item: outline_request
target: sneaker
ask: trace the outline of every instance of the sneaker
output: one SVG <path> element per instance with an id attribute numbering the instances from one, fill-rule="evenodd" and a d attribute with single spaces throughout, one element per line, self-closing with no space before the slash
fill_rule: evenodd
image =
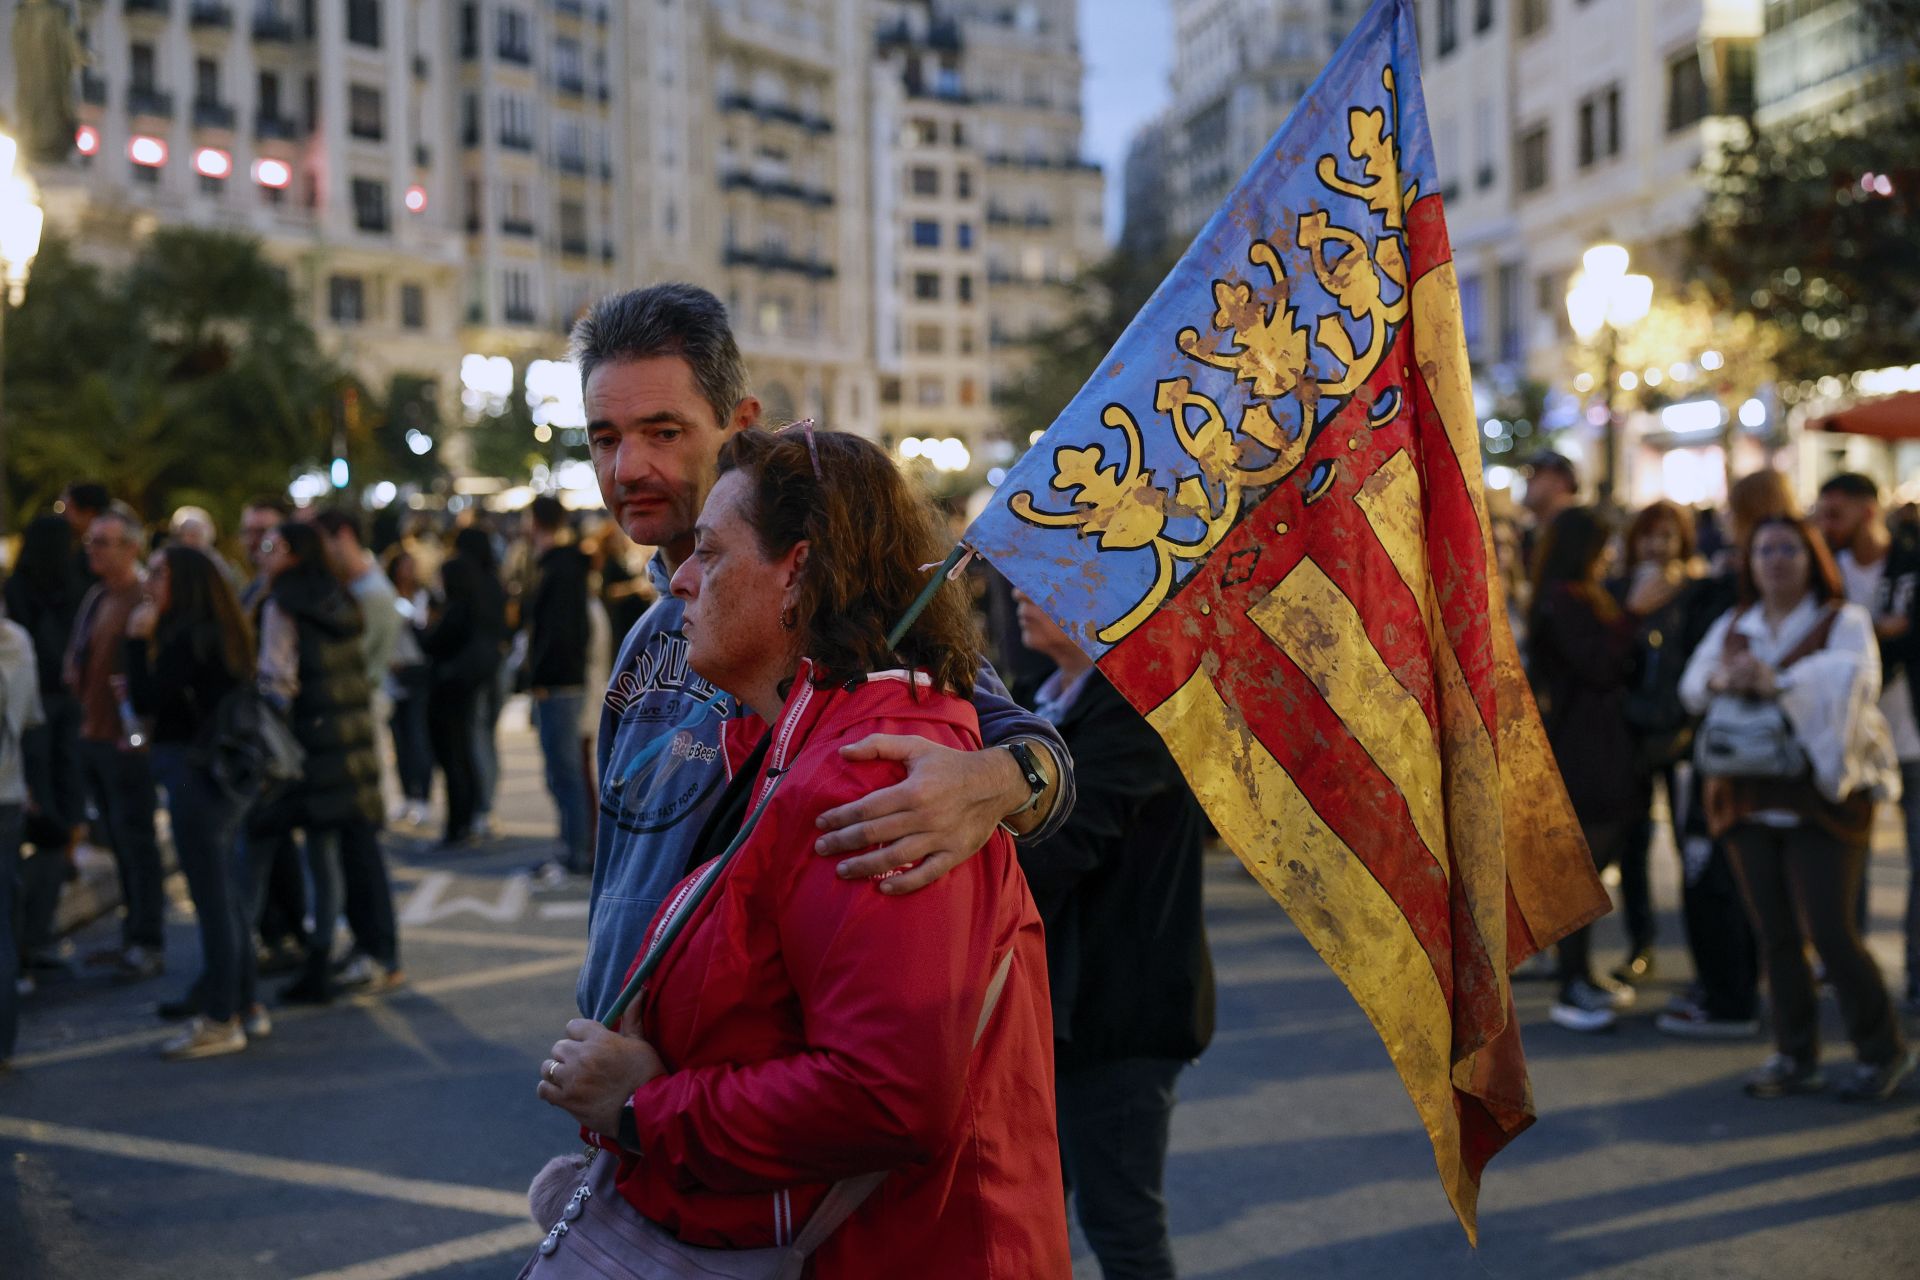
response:
<path id="1" fill-rule="evenodd" d="M 1876 1103 L 1887 1101 L 1920 1064 L 1920 1049 L 1908 1048 L 1890 1062 L 1877 1067 L 1864 1063 L 1859 1063 L 1853 1077 L 1842 1085 L 1837 1095 L 1843 1102 Z"/>
<path id="2" fill-rule="evenodd" d="M 1825 1088 L 1825 1081 L 1816 1062 L 1803 1064 L 1785 1054 L 1775 1053 L 1745 1079 L 1743 1088 L 1746 1095 L 1759 1099 L 1774 1099 L 1791 1095 L 1815 1093 Z"/>
<path id="3" fill-rule="evenodd" d="M 334 968 L 334 985 L 340 989 L 351 989 L 369 986 L 374 980 L 377 967 L 370 957 L 363 953 L 356 952 Z"/>
<path id="4" fill-rule="evenodd" d="M 247 1039 L 238 1017 L 221 1023 L 196 1016 L 184 1032 L 162 1045 L 161 1054 L 163 1058 L 175 1061 L 199 1059 L 240 1052 L 247 1048 Z"/>
<path id="5" fill-rule="evenodd" d="M 1623 963 L 1609 972 L 1614 981 L 1628 987 L 1632 987 L 1653 977 L 1656 970 L 1656 959 L 1650 948 L 1640 948 L 1629 955 Z"/>
<path id="6" fill-rule="evenodd" d="M 162 975 L 165 969 L 163 957 L 158 953 L 138 944 L 127 947 L 122 951 L 115 976 L 117 980 L 127 982 L 143 981 Z"/>
<path id="7" fill-rule="evenodd" d="M 488 840 L 493 839 L 496 833 L 490 814 L 478 814 L 474 819 L 472 835 L 478 840 Z"/>
<path id="8" fill-rule="evenodd" d="M 422 828 L 429 825 L 431 814 L 429 806 L 424 802 L 417 801 L 407 805 L 405 821 L 408 825 L 418 828 Z"/>
<path id="9" fill-rule="evenodd" d="M 1702 1008 L 1694 1006 L 1684 1011 L 1670 1010 L 1659 1015 L 1655 1020 L 1655 1027 L 1660 1032 L 1680 1038 L 1697 1039 L 1749 1039 L 1759 1034 L 1760 1026 L 1758 1019 L 1713 1018 Z"/>
<path id="10" fill-rule="evenodd" d="M 255 1003 L 248 1008 L 244 1015 L 243 1028 L 249 1040 L 265 1039 L 272 1034 L 272 1024 L 267 1008 L 263 1004 Z"/>
<path id="11" fill-rule="evenodd" d="M 1550 1020 L 1556 1025 L 1569 1030 L 1589 1033 L 1609 1030 L 1615 1026 L 1615 1000 L 1612 994 L 1584 980 L 1576 979 L 1565 987 L 1549 1012 Z"/>
<path id="12" fill-rule="evenodd" d="M 535 887 L 541 889 L 558 889 L 566 886 L 570 878 L 570 870 L 557 858 L 548 858 L 530 867 L 528 872 Z"/>

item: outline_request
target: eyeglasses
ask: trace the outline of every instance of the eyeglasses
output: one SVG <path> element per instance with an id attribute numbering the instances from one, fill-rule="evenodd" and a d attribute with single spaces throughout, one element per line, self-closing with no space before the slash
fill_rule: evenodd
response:
<path id="1" fill-rule="evenodd" d="M 817 482 L 824 483 L 824 478 L 817 450 L 814 433 L 814 419 L 808 418 L 785 425 L 774 433 L 780 434 L 797 429 L 803 431 L 812 466 Z"/>
<path id="2" fill-rule="evenodd" d="M 90 535 L 83 540 L 83 546 L 88 548 L 101 547 L 108 547 L 120 545 L 126 540 L 118 536 L 112 535 Z"/>

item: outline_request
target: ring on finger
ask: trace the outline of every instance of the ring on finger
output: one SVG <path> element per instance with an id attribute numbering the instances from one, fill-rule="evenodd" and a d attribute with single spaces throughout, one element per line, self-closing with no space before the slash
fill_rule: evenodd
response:
<path id="1" fill-rule="evenodd" d="M 557 1085 L 556 1071 L 559 1064 L 556 1059 L 548 1058 L 544 1064 L 542 1073 L 549 1083 Z"/>

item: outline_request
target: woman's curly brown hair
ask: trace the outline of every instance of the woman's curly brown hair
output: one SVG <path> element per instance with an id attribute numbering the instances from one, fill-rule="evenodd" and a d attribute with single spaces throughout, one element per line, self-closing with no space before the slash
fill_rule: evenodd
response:
<path id="1" fill-rule="evenodd" d="M 940 589 L 894 651 L 887 646 L 888 632 L 907 611 L 928 578 L 920 566 L 943 560 L 951 546 L 933 509 L 876 444 L 847 433 L 813 430 L 811 453 L 805 431 L 772 432 L 750 428 L 731 437 L 719 451 L 718 474 L 739 470 L 749 478 L 753 497 L 748 518 L 766 556 L 779 557 L 803 539 L 810 544 L 796 604 L 804 654 L 815 661 L 818 683 L 839 682 L 870 672 L 904 665 L 927 672 L 942 691 L 970 696 L 981 652 L 963 591 Z"/>

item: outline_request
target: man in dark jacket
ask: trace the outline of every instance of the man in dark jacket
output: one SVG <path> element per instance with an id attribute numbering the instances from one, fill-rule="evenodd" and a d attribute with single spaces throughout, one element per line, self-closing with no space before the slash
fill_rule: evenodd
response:
<path id="1" fill-rule="evenodd" d="M 523 677 L 530 693 L 544 763 L 546 784 L 556 806 L 561 840 L 560 857 L 543 862 L 535 871 L 545 883 L 558 884 L 567 876 L 591 873 L 587 796 L 580 740 L 589 645 L 589 561 L 569 537 L 566 510 L 557 499 L 543 494 L 532 502 L 527 520 L 529 540 L 535 560 L 535 575 L 520 612 L 529 633 Z"/>
<path id="2" fill-rule="evenodd" d="M 1015 593 L 1022 642 L 1058 664 L 1036 694 L 1036 709 L 1057 725 L 1075 760 L 1080 789 L 1076 806 L 1057 833 L 1020 850 L 1020 861 L 1045 924 L 1055 1038 L 1056 1100 L 1063 1169 L 1082 1227 L 1108 1280 L 1169 1280 L 1175 1276 L 1162 1186 L 1177 1075 L 1210 1041 L 1214 1023 L 1214 986 L 1202 910 L 1203 812 L 1158 735 L 1096 669 L 1069 637 L 1023 594 Z"/>

